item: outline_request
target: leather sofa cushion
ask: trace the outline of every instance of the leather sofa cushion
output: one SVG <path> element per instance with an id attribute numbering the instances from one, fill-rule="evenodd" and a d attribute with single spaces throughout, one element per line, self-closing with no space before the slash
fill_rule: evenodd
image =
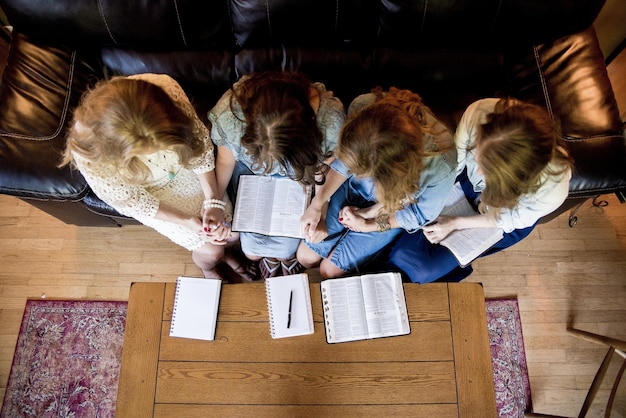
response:
<path id="1" fill-rule="evenodd" d="M 82 176 L 66 167 L 61 170 L 57 167 L 60 162 L 61 153 L 65 146 L 65 134 L 66 124 L 71 118 L 72 109 L 77 105 L 81 93 L 98 72 L 93 64 L 85 60 L 84 53 L 79 60 L 76 51 L 65 47 L 43 46 L 32 42 L 23 35 L 16 33 L 12 38 L 11 51 L 0 89 L 0 158 L 2 162 L 2 180 L 0 192 L 31 198 L 73 200 L 82 198 L 88 189 Z"/>

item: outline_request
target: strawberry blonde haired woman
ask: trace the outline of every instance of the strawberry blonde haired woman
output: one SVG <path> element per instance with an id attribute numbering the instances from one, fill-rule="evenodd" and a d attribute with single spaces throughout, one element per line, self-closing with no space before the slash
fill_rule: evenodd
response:
<path id="1" fill-rule="evenodd" d="M 223 278 L 218 267 L 223 260 L 245 278 L 250 278 L 246 268 L 227 248 L 236 243 L 238 236 L 230 231 L 230 206 L 217 191 L 215 171 L 214 149 L 207 127 L 202 123 L 180 85 L 168 75 L 143 74 L 129 77 L 118 77 L 101 82 L 85 94 L 75 112 L 62 164 L 71 164 L 80 171 L 96 195 L 118 211 L 152 228 L 193 253 L 191 257 L 206 277 Z"/>
<path id="2" fill-rule="evenodd" d="M 350 272 L 363 272 L 391 242 L 404 231 L 413 233 L 438 216 L 455 177 L 456 155 L 451 134 L 423 103 L 420 97 L 411 91 L 392 88 L 387 93 L 378 88 L 374 92 L 357 97 L 350 106 L 348 121 L 342 130 L 337 151 L 325 184 L 321 186 L 301 220 L 308 239 L 299 246 L 298 258 L 305 267 L 320 266 L 321 277 L 330 278 L 342 276 Z"/>
<path id="3" fill-rule="evenodd" d="M 433 223 L 423 228 L 423 234 L 403 234 L 392 248 L 388 259 L 387 268 L 400 271 L 413 282 L 425 283 L 441 279 L 459 281 L 471 273 L 471 267 L 461 268 L 449 249 L 437 244 L 454 230 L 471 228 L 496 227 L 503 229 L 504 237 L 481 256 L 489 255 L 515 244 L 531 232 L 540 218 L 556 210 L 568 196 L 571 173 L 571 160 L 565 148 L 557 126 L 545 109 L 536 105 L 512 99 L 487 98 L 473 103 L 465 111 L 456 130 L 455 139 L 458 155 L 457 178 L 468 200 L 480 213 L 474 216 L 452 217 L 441 216 Z"/>

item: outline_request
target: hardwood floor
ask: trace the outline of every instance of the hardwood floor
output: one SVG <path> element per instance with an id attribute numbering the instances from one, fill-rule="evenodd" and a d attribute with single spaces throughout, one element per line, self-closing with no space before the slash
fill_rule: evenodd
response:
<path id="1" fill-rule="evenodd" d="M 527 239 L 501 253 L 474 262 L 475 273 L 466 280 L 482 282 L 488 298 L 517 297 L 519 302 L 534 406 L 538 412 L 576 415 L 587 389 L 604 354 L 604 349 L 566 335 L 567 321 L 582 329 L 626 340 L 626 205 L 621 205 L 614 195 L 607 195 L 609 206 L 602 208 L 593 207 L 588 201 L 578 213 L 578 225 L 570 229 L 566 214 L 538 227 Z M 98 228 L 69 226 L 13 197 L 0 194 L 0 397 L 4 395 L 26 298 L 57 298 L 127 300 L 132 281 L 173 281 L 180 274 L 196 275 L 200 273 L 187 252 L 146 227 Z M 620 416 L 626 414 L 626 391 L 622 390 Z M 606 398 L 606 391 L 599 395 L 599 399 Z"/>

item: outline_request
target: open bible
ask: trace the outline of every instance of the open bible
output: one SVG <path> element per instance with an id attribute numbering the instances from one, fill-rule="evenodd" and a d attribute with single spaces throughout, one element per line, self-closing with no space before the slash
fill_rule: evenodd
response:
<path id="1" fill-rule="evenodd" d="M 495 227 L 491 228 L 472 228 L 456 230 L 451 233 L 444 239 L 439 244 L 447 247 L 457 259 L 462 267 L 466 266 L 496 243 L 503 238 L 503 232 L 500 228 Z M 459 183 L 456 183 L 452 189 L 448 197 L 441 215 L 448 216 L 468 216 L 477 215 L 478 213 L 469 203 Z"/>
<path id="2" fill-rule="evenodd" d="M 236 231 L 253 232 L 266 235 L 305 238 L 301 228 L 300 219 L 310 202 L 312 195 L 312 187 L 303 185 L 293 179 L 253 175 L 240 175 L 234 212 L 232 229 Z"/>
<path id="3" fill-rule="evenodd" d="M 402 280 L 400 273 L 378 273 L 321 281 L 321 290 L 327 343 L 335 343 L 410 334 L 410 328 Z"/>

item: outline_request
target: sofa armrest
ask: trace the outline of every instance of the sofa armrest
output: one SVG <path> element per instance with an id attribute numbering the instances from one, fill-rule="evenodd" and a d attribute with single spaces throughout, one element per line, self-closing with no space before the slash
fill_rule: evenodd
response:
<path id="1" fill-rule="evenodd" d="M 513 90 L 518 98 L 530 101 L 546 107 L 553 117 L 560 125 L 567 147 L 574 159 L 574 172 L 570 187 L 570 199 L 589 198 L 626 189 L 626 140 L 616 101 L 594 29 L 591 27 L 583 31 L 557 39 L 550 43 L 534 46 L 531 53 L 507 56 L 507 60 L 512 63 L 509 69 Z"/>
<path id="2" fill-rule="evenodd" d="M 52 47 L 34 43 L 20 33 L 13 33 L 10 53 L 0 88 L 0 192 L 22 198 L 61 200 L 79 200 L 85 195 L 88 189 L 85 181 L 79 173 L 68 168 L 58 168 L 66 138 L 66 125 L 71 119 L 71 111 L 77 104 L 82 93 L 90 83 L 101 77 L 90 63 L 82 58 L 79 51 L 59 46 Z"/>

